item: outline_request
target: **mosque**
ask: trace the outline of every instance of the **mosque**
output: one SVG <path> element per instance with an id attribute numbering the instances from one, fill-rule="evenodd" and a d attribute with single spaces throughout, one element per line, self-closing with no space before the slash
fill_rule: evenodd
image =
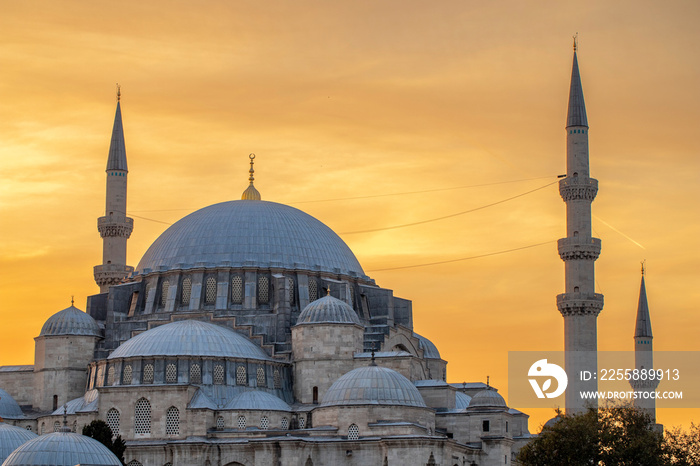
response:
<path id="1" fill-rule="evenodd" d="M 254 185 L 254 157 L 251 153 L 249 184 L 241 199 L 208 206 L 180 219 L 155 240 L 135 268 L 126 264 L 126 246 L 134 224 L 126 214 L 128 172 L 120 103 L 118 99 L 107 164 L 106 212 L 97 222 L 103 242 L 103 261 L 93 271 L 101 293 L 88 297 L 85 313 L 72 305 L 48 318 L 35 340 L 34 365 L 0 367 L 0 460 L 3 466 L 45 464 L 121 464 L 80 434 L 82 427 L 99 418 L 126 441 L 125 462 L 130 466 L 215 465 L 487 465 L 517 464 L 516 453 L 530 438 L 527 415 L 509 407 L 495 388 L 483 383 L 448 383 L 446 365 L 435 344 L 414 331 L 411 302 L 376 284 L 341 238 L 320 221 L 295 208 L 264 200 Z M 587 125 L 575 51 L 567 131 L 579 168 L 559 185 L 578 230 L 560 242 L 560 254 L 567 265 L 567 292 L 556 299 L 564 318 L 575 322 L 569 331 L 595 332 L 595 318 L 602 307 L 602 297 L 585 288 L 601 243 L 590 238 L 590 208 L 592 179 L 588 178 Z M 38 462 L 70 450 L 79 454 L 61 462 Z M 652 341 L 647 308 L 640 334 L 644 341 Z M 585 168 L 580 145 L 585 135 Z"/>

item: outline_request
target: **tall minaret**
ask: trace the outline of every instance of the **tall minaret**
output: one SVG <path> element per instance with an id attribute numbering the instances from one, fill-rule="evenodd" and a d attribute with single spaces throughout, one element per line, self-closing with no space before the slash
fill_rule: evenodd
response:
<path id="1" fill-rule="evenodd" d="M 574 38 L 574 51 L 567 119 L 567 166 L 566 177 L 560 181 L 560 194 L 566 204 L 567 220 L 567 237 L 558 240 L 558 252 L 565 265 L 565 293 L 557 295 L 557 306 L 564 318 L 565 338 L 565 364 L 569 382 L 566 392 L 565 406 L 567 414 L 581 412 L 589 402 L 584 403 L 579 394 L 583 390 L 597 390 L 597 382 L 594 376 L 597 368 L 597 317 L 603 307 L 603 295 L 595 293 L 595 277 L 594 264 L 600 253 L 601 241 L 591 235 L 591 204 L 597 194 L 598 182 L 589 175 L 588 125 L 576 51 L 577 45 Z M 586 371 L 591 374 L 590 380 L 582 380 L 582 374 Z"/>
<path id="2" fill-rule="evenodd" d="M 644 263 L 642 263 L 642 275 L 638 305 L 634 337 L 635 347 L 635 369 L 640 370 L 653 370 L 653 338 L 651 326 L 650 315 L 645 286 L 645 270 Z M 637 380 L 631 380 L 630 383 L 635 392 L 639 392 L 638 397 L 634 401 L 634 406 L 646 412 L 652 419 L 655 423 L 655 398 L 649 395 L 644 396 L 644 392 L 651 392 L 655 391 L 658 385 L 658 380 L 651 380 L 647 377 L 641 377 Z"/>
<path id="3" fill-rule="evenodd" d="M 133 229 L 133 218 L 126 217 L 127 189 L 127 177 L 128 173 L 123 130 L 120 103 L 120 89 L 118 85 L 117 92 L 117 105 L 110 146 L 106 171 L 107 175 L 106 188 L 106 207 L 105 216 L 98 218 L 98 230 L 103 240 L 103 264 L 94 267 L 94 276 L 102 294 L 107 292 L 110 286 L 119 283 L 133 271 L 133 267 L 126 265 L 126 245 Z"/>

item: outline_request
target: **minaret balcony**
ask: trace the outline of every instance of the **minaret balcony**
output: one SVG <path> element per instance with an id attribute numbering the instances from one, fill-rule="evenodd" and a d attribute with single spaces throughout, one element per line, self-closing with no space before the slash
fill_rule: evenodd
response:
<path id="1" fill-rule="evenodd" d="M 601 251 L 601 240 L 597 238 L 573 237 L 568 238 L 563 238 L 558 240 L 558 252 L 562 260 L 566 261 L 571 260 L 597 260 Z"/>
<path id="2" fill-rule="evenodd" d="M 590 315 L 597 316 L 603 308 L 604 302 L 604 298 L 602 294 L 594 293 L 587 293 L 575 292 L 573 293 L 563 293 L 556 296 L 557 306 L 562 315 L 565 317 L 573 315 Z"/>
<path id="3" fill-rule="evenodd" d="M 598 181 L 592 178 L 579 176 L 567 176 L 567 177 L 559 181 L 559 189 L 562 199 L 566 202 L 573 200 L 584 200 L 593 201 L 597 195 L 598 187 Z"/>
<path id="4" fill-rule="evenodd" d="M 122 237 L 129 238 L 133 230 L 133 219 L 125 216 L 106 216 L 98 218 L 98 230 L 102 238 L 109 237 Z"/>
<path id="5" fill-rule="evenodd" d="M 123 280 L 134 272 L 134 267 L 120 264 L 106 264 L 102 265 L 94 266 L 94 277 L 96 282 L 99 286 L 112 285 L 116 285 L 122 282 Z"/>

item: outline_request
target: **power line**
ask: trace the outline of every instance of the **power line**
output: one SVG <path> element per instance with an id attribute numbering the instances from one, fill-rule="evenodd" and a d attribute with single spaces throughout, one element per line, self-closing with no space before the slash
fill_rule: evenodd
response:
<path id="1" fill-rule="evenodd" d="M 553 240 L 522 247 L 479 255 L 456 259 L 447 260 L 435 262 L 420 264 L 387 268 L 368 270 L 366 272 L 373 272 L 388 271 L 412 268 L 423 267 L 430 266 L 475 259 L 492 256 L 499 255 L 522 250 L 536 247 L 556 242 L 556 240 Z"/>

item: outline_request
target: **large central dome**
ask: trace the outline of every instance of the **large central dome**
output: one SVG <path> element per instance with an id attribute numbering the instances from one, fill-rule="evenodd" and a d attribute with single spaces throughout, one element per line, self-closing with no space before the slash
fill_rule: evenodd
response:
<path id="1" fill-rule="evenodd" d="M 248 267 L 297 269 L 363 277 L 364 273 L 354 254 L 338 235 L 320 221 L 297 209 L 277 203 L 255 200 L 241 200 L 221 203 L 203 208 L 181 219 L 166 230 L 150 247 L 142 258 L 136 269 L 139 273 L 196 267 Z"/>

